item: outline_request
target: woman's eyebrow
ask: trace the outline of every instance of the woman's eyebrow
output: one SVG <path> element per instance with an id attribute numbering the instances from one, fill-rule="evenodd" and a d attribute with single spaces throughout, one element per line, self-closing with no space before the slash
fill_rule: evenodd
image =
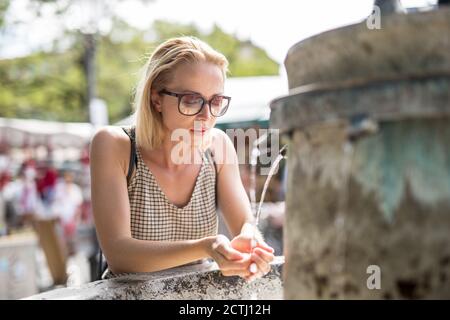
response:
<path id="1" fill-rule="evenodd" d="M 180 93 L 190 93 L 197 94 L 201 96 L 204 96 L 200 93 L 192 90 L 180 90 Z M 223 92 L 222 91 L 218 93 L 215 93 L 211 96 L 213 97 L 219 95 L 223 95 Z"/>

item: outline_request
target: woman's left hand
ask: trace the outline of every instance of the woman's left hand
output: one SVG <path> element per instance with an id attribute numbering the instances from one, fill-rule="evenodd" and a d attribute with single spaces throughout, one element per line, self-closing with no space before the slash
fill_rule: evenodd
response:
<path id="1" fill-rule="evenodd" d="M 246 276 L 245 278 L 247 282 L 251 282 L 256 279 L 262 277 L 268 273 L 269 273 L 271 269 L 270 262 L 274 261 L 274 257 L 273 253 L 271 253 L 258 247 L 255 247 L 251 255 L 251 261 L 255 261 L 253 262 L 256 263 L 257 268 L 256 272 L 250 275 L 251 276 Z"/>
<path id="2" fill-rule="evenodd" d="M 274 259 L 274 249 L 264 242 L 258 230 L 255 230 L 253 226 L 251 227 L 245 227 L 239 235 L 232 239 L 231 244 L 232 247 L 237 250 L 244 253 L 250 253 L 252 262 L 254 262 L 249 266 L 256 265 L 256 270 L 249 270 L 254 271 L 251 275 L 245 278 L 248 282 L 252 281 L 257 278 L 261 277 L 268 273 L 271 269 L 270 264 Z"/>
<path id="3" fill-rule="evenodd" d="M 251 253 L 255 247 L 259 247 L 262 249 L 272 253 L 274 252 L 274 249 L 267 244 L 264 240 L 259 230 L 253 224 L 246 222 L 242 228 L 240 234 L 235 237 L 231 241 L 231 246 L 235 249 L 241 252 L 247 253 Z"/>
<path id="4" fill-rule="evenodd" d="M 235 249 L 241 252 L 246 253 L 250 253 L 252 252 L 254 248 L 260 248 L 268 252 L 273 253 L 274 249 L 271 247 L 261 239 L 256 239 L 252 236 L 247 234 L 242 234 L 242 233 L 237 236 L 231 240 L 231 246 Z"/>

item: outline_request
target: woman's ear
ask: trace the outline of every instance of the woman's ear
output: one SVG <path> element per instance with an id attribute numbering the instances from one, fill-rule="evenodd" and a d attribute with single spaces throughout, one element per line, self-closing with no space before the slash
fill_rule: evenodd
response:
<path id="1" fill-rule="evenodd" d="M 156 110 L 156 111 L 161 112 L 162 108 L 161 103 L 161 96 L 156 90 L 152 90 L 151 95 L 151 103 Z"/>

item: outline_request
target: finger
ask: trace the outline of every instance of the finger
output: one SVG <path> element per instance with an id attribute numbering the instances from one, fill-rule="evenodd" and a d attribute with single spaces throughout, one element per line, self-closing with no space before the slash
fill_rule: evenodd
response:
<path id="1" fill-rule="evenodd" d="M 249 266 L 251 262 L 251 254 L 243 254 L 245 258 L 238 260 L 229 260 L 227 259 L 219 253 L 216 252 L 214 259 L 217 263 L 218 264 L 220 269 L 223 270 L 243 270 L 248 269 Z"/>
<path id="2" fill-rule="evenodd" d="M 258 273 L 254 274 L 253 274 L 249 276 L 243 278 L 245 279 L 247 283 L 251 283 L 252 282 L 258 278 L 262 277 L 260 276 L 262 275 L 258 275 Z"/>
<path id="3" fill-rule="evenodd" d="M 253 252 L 253 253 L 258 255 L 260 257 L 265 261 L 268 263 L 272 262 L 274 260 L 274 256 L 273 253 L 270 253 L 266 251 L 259 248 L 255 248 Z"/>
<path id="4" fill-rule="evenodd" d="M 274 249 L 268 245 L 268 244 L 263 241 L 257 241 L 255 246 L 253 247 L 257 247 L 262 249 L 271 253 L 274 253 Z"/>
<path id="5" fill-rule="evenodd" d="M 258 272 L 256 273 L 261 273 L 261 275 L 263 275 L 267 274 L 270 270 L 271 269 L 269 264 L 258 255 L 257 254 L 253 254 L 252 257 L 252 259 L 256 264 L 258 268 Z"/>
<path id="6" fill-rule="evenodd" d="M 251 275 L 249 271 L 244 269 L 245 270 L 222 270 L 222 275 L 227 276 L 239 276 L 245 278 Z"/>
<path id="7" fill-rule="evenodd" d="M 244 278 L 247 283 L 248 283 L 252 282 L 255 278 L 255 277 L 254 275 L 250 275 L 245 277 Z"/>
<path id="8" fill-rule="evenodd" d="M 239 237 L 233 239 L 231 242 L 231 246 L 235 249 L 241 252 L 245 252 L 250 253 L 253 247 L 252 244 L 252 239 L 250 238 L 245 237 L 241 236 L 237 236 Z"/>
<path id="9" fill-rule="evenodd" d="M 240 260 L 244 258 L 243 254 L 233 248 L 227 243 L 221 242 L 223 243 L 219 243 L 216 247 L 215 250 L 222 255 L 225 259 L 230 260 Z"/>
<path id="10" fill-rule="evenodd" d="M 248 272 L 250 261 L 248 257 L 246 260 L 238 261 L 232 261 L 224 260 L 222 264 L 220 266 L 221 269 L 228 270 L 247 270 Z"/>

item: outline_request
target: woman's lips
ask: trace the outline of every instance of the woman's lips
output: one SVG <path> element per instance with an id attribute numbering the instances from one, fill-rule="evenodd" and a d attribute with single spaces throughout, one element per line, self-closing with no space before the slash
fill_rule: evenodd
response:
<path id="1" fill-rule="evenodd" d="M 198 133 L 204 133 L 208 130 L 210 129 L 204 128 L 201 129 L 190 129 L 190 131 Z"/>

